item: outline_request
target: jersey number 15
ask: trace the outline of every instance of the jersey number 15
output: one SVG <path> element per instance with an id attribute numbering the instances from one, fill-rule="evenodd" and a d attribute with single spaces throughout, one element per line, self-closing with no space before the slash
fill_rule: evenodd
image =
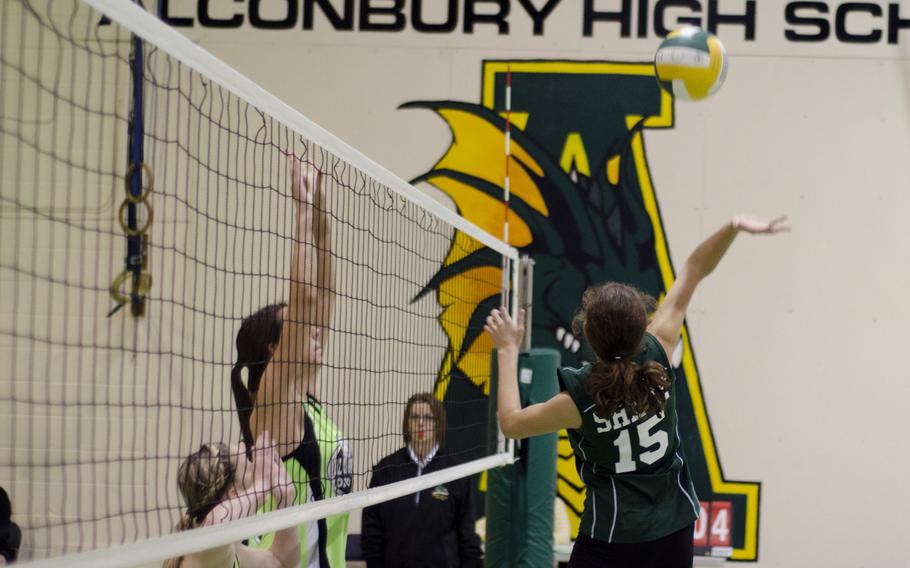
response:
<path id="1" fill-rule="evenodd" d="M 638 438 L 640 449 L 644 450 L 657 445 L 656 449 L 645 451 L 641 451 L 638 456 L 638 460 L 649 465 L 653 464 L 665 455 L 669 445 L 668 433 L 663 430 L 650 431 L 664 418 L 664 413 L 660 412 L 652 416 L 647 420 L 637 425 Z M 619 460 L 614 467 L 617 474 L 632 472 L 636 470 L 637 465 L 632 455 L 632 450 L 630 429 L 623 429 L 618 435 L 613 444 L 619 449 Z M 608 425 L 597 429 L 598 433 L 602 433 L 612 430 Z M 610 419 L 601 419 L 594 414 L 595 421 L 608 423 Z"/>

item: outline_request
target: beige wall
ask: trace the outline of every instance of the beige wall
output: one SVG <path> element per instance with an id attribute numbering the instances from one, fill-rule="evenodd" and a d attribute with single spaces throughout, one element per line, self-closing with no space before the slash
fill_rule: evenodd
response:
<path id="1" fill-rule="evenodd" d="M 727 478 L 762 481 L 759 567 L 891 567 L 905 564 L 906 507 L 910 494 L 903 479 L 910 466 L 910 449 L 901 418 L 910 378 L 900 364 L 910 269 L 905 261 L 910 239 L 903 223 L 910 205 L 905 164 L 910 154 L 910 78 L 907 67 L 910 32 L 902 32 L 899 45 L 797 44 L 784 41 L 783 2 L 759 3 L 756 41 L 743 41 L 741 28 L 720 29 L 731 59 L 727 84 L 715 98 L 701 104 L 677 104 L 675 129 L 646 133 L 648 157 L 674 263 L 678 266 L 701 238 L 739 211 L 791 215 L 794 233 L 777 238 L 743 237 L 693 300 L 688 319 L 719 455 Z M 620 39 L 615 24 L 597 24 L 594 38 L 581 38 L 581 1 L 564 0 L 547 22 L 545 37 L 532 37 L 528 20 L 514 1 L 511 34 L 498 37 L 490 26 L 480 26 L 474 34 L 429 35 L 330 31 L 320 18 L 314 31 L 213 30 L 196 27 L 182 31 L 284 100 L 404 178 L 422 173 L 440 157 L 450 141 L 447 127 L 429 112 L 395 110 L 403 102 L 424 99 L 479 100 L 481 61 L 495 58 L 647 61 L 658 39 Z M 856 13 L 848 22 L 858 32 L 880 25 L 882 20 Z M 192 15 L 195 2 L 175 2 L 174 14 Z M 356 427 L 370 422 L 341 420 L 351 436 L 366 435 Z M 227 15 L 235 3 L 211 3 Z M 224 413 L 223 428 L 232 428 L 232 415 Z M 723 2 L 734 13 L 745 3 Z M 381 451 L 360 458 L 365 466 Z M 599 2 L 604 10 L 620 3 Z M 231 408 L 226 392 L 220 402 Z"/>

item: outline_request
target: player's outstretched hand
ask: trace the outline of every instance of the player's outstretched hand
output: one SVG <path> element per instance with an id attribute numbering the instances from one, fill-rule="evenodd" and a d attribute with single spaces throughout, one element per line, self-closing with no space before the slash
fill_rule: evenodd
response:
<path id="1" fill-rule="evenodd" d="M 769 219 L 749 214 L 740 214 L 735 216 L 732 221 L 732 225 L 734 229 L 752 234 L 774 234 L 782 232 L 788 232 L 792 229 L 787 222 L 787 216 L 781 216 L 773 219 Z"/>
<path id="2" fill-rule="evenodd" d="M 320 181 L 321 174 L 320 170 L 313 165 L 298 158 L 292 154 L 288 154 L 288 158 L 291 164 L 292 192 L 292 196 L 296 201 L 309 205 L 314 204 Z"/>
<path id="3" fill-rule="evenodd" d="M 280 456 L 273 445 L 268 453 L 270 468 L 271 492 L 278 508 L 282 508 L 294 505 L 296 493 L 292 480 L 282 461 Z"/>
<path id="4" fill-rule="evenodd" d="M 502 308 L 492 310 L 486 321 L 484 328 L 490 335 L 493 340 L 495 346 L 500 350 L 511 348 L 518 349 L 524 336 L 524 332 L 525 310 L 520 310 L 517 321 L 513 321 L 507 309 Z"/>

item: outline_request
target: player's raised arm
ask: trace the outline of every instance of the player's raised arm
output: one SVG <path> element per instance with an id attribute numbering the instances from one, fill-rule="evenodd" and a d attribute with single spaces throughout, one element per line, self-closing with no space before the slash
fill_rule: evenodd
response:
<path id="1" fill-rule="evenodd" d="M 506 309 L 493 310 L 486 320 L 485 329 L 492 338 L 497 350 L 499 378 L 497 410 L 501 431 L 508 437 L 517 439 L 577 427 L 581 424 L 581 417 L 570 396 L 563 392 L 543 403 L 534 404 L 525 408 L 521 407 L 517 381 L 518 351 L 524 332 L 524 323 L 525 311 L 521 310 L 517 322 L 513 321 Z"/>
<path id="2" fill-rule="evenodd" d="M 318 169 L 312 168 L 308 171 L 311 178 L 307 183 L 312 187 L 316 188 L 315 207 L 315 225 L 314 236 L 316 245 L 317 263 L 318 272 L 316 281 L 317 289 L 316 307 L 317 329 L 320 339 L 320 349 L 324 353 L 327 348 L 329 325 L 333 309 L 335 297 L 334 292 L 334 257 L 332 247 L 332 225 L 326 197 L 325 184 L 320 182 Z"/>
<path id="3" fill-rule="evenodd" d="M 318 328 L 320 324 L 319 309 L 318 263 L 315 202 L 321 175 L 313 165 L 302 163 L 294 156 L 290 157 L 292 173 L 292 195 L 295 209 L 294 230 L 290 276 L 290 294 L 286 315 L 279 340 L 263 376 L 262 385 L 251 419 L 254 432 L 271 431 L 278 445 L 280 454 L 284 455 L 300 442 L 299 421 L 299 402 L 305 400 L 310 381 L 314 381 L 321 351 Z"/>
<path id="4" fill-rule="evenodd" d="M 686 311 L 696 288 L 703 279 L 713 272 L 739 232 L 745 232 L 753 234 L 773 234 L 790 230 L 785 216 L 772 219 L 768 219 L 752 215 L 742 214 L 734 217 L 732 221 L 725 224 L 706 239 L 692 252 L 678 274 L 675 282 L 658 308 L 647 330 L 658 339 L 667 353 L 671 353 L 679 338 Z"/>

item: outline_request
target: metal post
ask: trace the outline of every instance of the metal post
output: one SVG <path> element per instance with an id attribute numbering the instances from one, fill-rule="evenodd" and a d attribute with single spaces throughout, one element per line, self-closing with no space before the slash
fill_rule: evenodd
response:
<path id="1" fill-rule="evenodd" d="M 525 352 L 531 350 L 532 334 L 531 330 L 533 321 L 532 318 L 533 296 L 533 274 L 535 261 L 527 255 L 522 255 L 519 261 L 519 269 L 521 274 L 519 280 L 520 284 L 517 292 L 518 298 L 517 302 L 520 309 L 525 309 L 525 335 L 522 343 L 521 350 Z"/>

